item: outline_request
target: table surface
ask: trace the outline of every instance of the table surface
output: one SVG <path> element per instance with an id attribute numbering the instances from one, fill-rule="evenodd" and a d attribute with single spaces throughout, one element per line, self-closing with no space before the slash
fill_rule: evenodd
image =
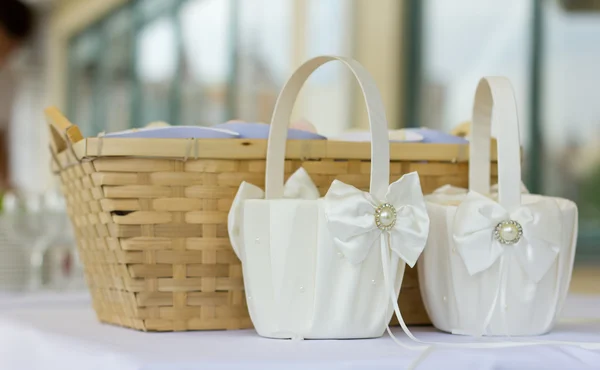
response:
<path id="1" fill-rule="evenodd" d="M 317 340 L 295 341 L 260 338 L 253 330 L 168 333 L 146 333 L 98 323 L 90 307 L 88 295 L 75 293 L 59 294 L 48 293 L 40 295 L 0 296 L 0 370 L 75 369 L 105 369 L 118 370 L 265 369 L 405 369 L 420 353 L 401 348 L 385 334 L 382 338 L 363 340 Z M 417 369 L 600 369 L 600 351 L 590 351 L 568 346 L 536 346 L 502 349 L 435 349 L 420 365 Z M 562 340 L 600 342 L 600 296 L 572 296 L 568 300 L 561 321 L 552 333 L 544 336 L 543 340 Z M 474 341 L 470 338 L 441 333 L 430 327 L 414 327 L 414 334 L 424 341 L 456 342 L 461 341 Z M 397 336 L 403 343 L 412 343 L 398 328 L 393 328 Z"/>

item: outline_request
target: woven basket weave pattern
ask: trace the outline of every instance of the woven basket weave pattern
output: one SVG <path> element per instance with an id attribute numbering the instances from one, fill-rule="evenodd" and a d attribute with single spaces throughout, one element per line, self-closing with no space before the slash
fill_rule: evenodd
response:
<path id="1" fill-rule="evenodd" d="M 240 183 L 246 181 L 264 187 L 265 160 L 191 159 L 186 161 L 170 159 L 120 158 L 96 158 L 65 168 L 60 175 L 71 219 L 76 231 L 78 246 L 97 315 L 101 321 L 147 331 L 171 331 L 250 328 L 252 324 L 248 315 L 243 288 L 242 268 L 230 245 L 227 233 L 227 214 Z M 323 195 L 335 178 L 365 190 L 369 188 L 370 162 L 358 160 L 286 160 L 286 177 L 301 166 L 306 169 Z M 391 165 L 391 181 L 411 171 L 419 171 L 424 192 L 428 193 L 447 183 L 463 187 L 467 185 L 467 165 L 463 163 L 422 163 L 394 161 Z M 408 269 L 400 300 L 407 322 L 414 324 L 429 323 L 419 293 L 416 271 Z"/>

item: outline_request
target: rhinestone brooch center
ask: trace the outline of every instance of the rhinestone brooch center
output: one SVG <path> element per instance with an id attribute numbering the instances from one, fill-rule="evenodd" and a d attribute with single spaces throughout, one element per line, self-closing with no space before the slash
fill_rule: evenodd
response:
<path id="1" fill-rule="evenodd" d="M 397 216 L 396 210 L 394 206 L 388 203 L 384 203 L 376 209 L 375 214 L 375 222 L 377 227 L 382 230 L 385 231 L 391 230 L 394 226 L 396 222 L 396 214 Z"/>
<path id="2" fill-rule="evenodd" d="M 498 223 L 494 230 L 494 238 L 500 242 L 501 244 L 508 245 L 516 244 L 521 238 L 523 234 L 522 226 L 517 222 L 513 220 L 506 220 Z"/>

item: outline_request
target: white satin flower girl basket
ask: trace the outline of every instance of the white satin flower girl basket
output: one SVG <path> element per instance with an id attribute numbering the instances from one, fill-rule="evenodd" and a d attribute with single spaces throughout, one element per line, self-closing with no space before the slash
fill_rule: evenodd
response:
<path id="1" fill-rule="evenodd" d="M 442 191 L 426 198 L 432 230 L 419 266 L 419 281 L 426 308 L 434 325 L 441 330 L 459 334 L 482 335 L 539 335 L 551 330 L 566 296 L 572 271 L 577 235 L 577 207 L 569 200 L 522 193 L 519 130 L 515 100 L 510 82 L 505 78 L 489 77 L 481 80 L 476 91 L 470 152 L 469 181 L 469 193 L 444 195 Z M 490 194 L 490 166 L 489 162 L 491 129 L 496 133 L 498 145 L 498 194 Z"/>
<path id="2" fill-rule="evenodd" d="M 365 338 L 382 336 L 393 312 L 391 302 L 397 299 L 405 266 L 400 259 L 413 267 L 424 247 L 430 225 L 417 173 L 410 173 L 389 185 L 389 145 L 385 115 L 382 102 L 374 81 L 363 67 L 352 59 L 324 56 L 309 60 L 294 73 L 281 92 L 272 119 L 267 152 L 265 192 L 247 182 L 241 185 L 230 211 L 228 225 L 232 245 L 242 263 L 247 301 L 251 318 L 259 335 L 274 338 Z M 310 74 L 321 65 L 338 59 L 351 70 L 359 82 L 367 105 L 369 122 L 373 139 L 370 194 L 335 180 L 324 198 L 319 198 L 319 192 L 302 168 L 292 175 L 284 186 L 284 160 L 287 126 L 292 108 L 301 87 Z"/>

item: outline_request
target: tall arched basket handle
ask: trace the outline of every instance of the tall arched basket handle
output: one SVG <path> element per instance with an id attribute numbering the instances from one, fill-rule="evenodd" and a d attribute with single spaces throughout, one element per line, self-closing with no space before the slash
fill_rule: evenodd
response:
<path id="1" fill-rule="evenodd" d="M 283 194 L 284 174 L 284 167 L 287 132 L 291 113 L 298 94 L 308 77 L 318 68 L 324 64 L 333 61 L 339 61 L 349 68 L 359 83 L 362 92 L 367 106 L 367 111 L 372 140 L 371 147 L 371 166 L 370 193 L 381 200 L 385 196 L 389 182 L 389 146 L 388 127 L 383 104 L 380 94 L 373 79 L 363 66 L 354 60 L 348 58 L 332 56 L 321 56 L 309 60 L 297 69 L 285 85 L 278 98 L 272 118 L 270 129 L 266 162 L 265 199 L 273 199 L 282 198 Z"/>
<path id="2" fill-rule="evenodd" d="M 508 210 L 521 206 L 521 172 L 519 127 L 517 110 L 514 92 L 510 81 L 503 77 L 486 77 L 481 79 L 476 90 L 472 121 L 472 133 L 470 147 L 469 172 L 469 189 L 482 194 L 490 194 L 490 143 L 493 128 L 497 138 L 499 203 Z"/>

